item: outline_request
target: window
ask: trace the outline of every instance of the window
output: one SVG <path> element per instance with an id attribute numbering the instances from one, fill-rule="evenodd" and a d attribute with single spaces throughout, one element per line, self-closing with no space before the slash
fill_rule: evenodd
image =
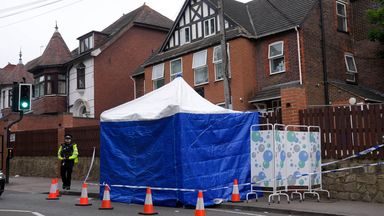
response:
<path id="1" fill-rule="evenodd" d="M 47 75 L 46 78 L 46 95 L 50 95 L 53 94 L 53 82 L 52 77 L 51 75 Z"/>
<path id="2" fill-rule="evenodd" d="M 66 94 L 66 76 L 62 74 L 59 74 L 58 77 L 58 94 Z"/>
<path id="3" fill-rule="evenodd" d="M 357 70 L 357 69 L 354 58 L 353 54 L 349 53 L 346 53 L 345 56 L 345 62 L 347 70 L 346 75 L 347 73 L 347 79 L 345 80 L 352 82 L 356 82 Z"/>
<path id="4" fill-rule="evenodd" d="M 45 78 L 43 74 L 42 76 L 40 76 L 34 80 L 34 84 L 35 96 L 36 98 L 44 96 L 45 82 Z"/>
<path id="5" fill-rule="evenodd" d="M 222 64 L 222 57 L 221 46 L 217 46 L 215 47 L 214 48 L 213 57 L 213 61 L 215 69 L 215 80 L 221 80 L 223 79 Z"/>
<path id="6" fill-rule="evenodd" d="M 11 107 L 12 103 L 12 95 L 13 91 L 12 90 L 8 90 L 8 102 L 7 107 Z"/>
<path id="7" fill-rule="evenodd" d="M 222 58 L 221 45 L 214 47 L 213 56 L 213 62 L 215 69 L 215 81 L 217 81 L 222 80 L 224 75 L 222 71 Z M 227 44 L 227 58 L 229 64 L 229 44 Z M 230 68 L 228 63 L 228 71 L 230 77 Z"/>
<path id="8" fill-rule="evenodd" d="M 88 37 L 81 40 L 80 41 L 80 53 L 84 52 L 93 48 L 93 37 L 92 35 Z"/>
<path id="9" fill-rule="evenodd" d="M 173 60 L 170 62 L 170 74 L 171 80 L 175 79 L 178 75 L 182 75 L 182 60 L 180 57 L 179 59 Z"/>
<path id="10" fill-rule="evenodd" d="M 339 31 L 347 32 L 347 18 L 346 7 L 346 3 L 339 1 L 337 1 L 336 4 L 337 22 L 337 27 Z"/>
<path id="11" fill-rule="evenodd" d="M 284 49 L 283 42 L 281 41 L 269 45 L 269 50 L 268 54 L 270 70 L 270 74 L 274 74 L 282 72 L 286 71 L 285 70 L 284 52 L 283 51 Z"/>
<path id="12" fill-rule="evenodd" d="M 205 96 L 205 94 L 204 87 L 198 87 L 194 89 L 200 96 L 204 98 Z"/>
<path id="13" fill-rule="evenodd" d="M 208 83 L 208 75 L 207 56 L 207 50 L 204 50 L 193 54 L 193 62 L 192 67 L 194 70 L 194 81 L 195 85 L 199 85 L 203 84 Z"/>
<path id="14" fill-rule="evenodd" d="M 180 35 L 180 41 L 181 45 L 188 43 L 190 43 L 191 38 L 190 37 L 190 27 L 186 27 L 182 29 L 181 28 Z"/>
<path id="15" fill-rule="evenodd" d="M 204 23 L 204 36 L 207 37 L 215 34 L 215 18 L 210 18 L 212 19 L 205 20 Z"/>
<path id="16" fill-rule="evenodd" d="M 5 107 L 5 90 L 3 90 L 1 94 L 2 95 L 1 100 L 1 108 L 4 109 Z"/>
<path id="17" fill-rule="evenodd" d="M 160 64 L 153 66 L 152 73 L 153 88 L 154 90 L 159 88 L 163 86 L 164 84 L 164 63 Z"/>
<path id="18" fill-rule="evenodd" d="M 77 89 L 85 89 L 85 65 L 82 63 L 80 63 L 77 67 Z"/>

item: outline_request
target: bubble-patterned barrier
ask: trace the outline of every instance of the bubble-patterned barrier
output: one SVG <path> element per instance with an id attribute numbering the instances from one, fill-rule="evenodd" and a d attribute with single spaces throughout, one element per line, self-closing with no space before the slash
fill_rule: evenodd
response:
<path id="1" fill-rule="evenodd" d="M 278 196 L 278 202 L 280 202 L 280 196 L 286 196 L 288 203 L 290 200 L 287 192 L 291 191 L 291 199 L 295 194 L 299 195 L 301 201 L 305 198 L 305 194 L 311 194 L 316 195 L 319 201 L 320 197 L 316 191 L 324 191 L 321 187 L 321 149 L 320 128 L 312 126 L 271 124 L 259 124 L 252 126 L 250 131 L 251 135 L 250 150 L 251 148 L 251 192 L 247 194 L 247 201 L 251 195 L 255 195 L 257 200 L 257 192 L 271 193 L 269 196 L 269 202 L 274 201 L 274 197 Z M 320 173 L 311 175 L 301 175 L 304 173 Z M 302 195 L 299 191 L 303 191 Z"/>

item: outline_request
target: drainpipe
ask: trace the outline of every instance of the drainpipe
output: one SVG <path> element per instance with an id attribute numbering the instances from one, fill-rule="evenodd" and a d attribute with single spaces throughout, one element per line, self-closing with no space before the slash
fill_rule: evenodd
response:
<path id="1" fill-rule="evenodd" d="M 324 91 L 325 105 L 329 105 L 330 104 L 329 93 L 328 75 L 327 68 L 326 51 L 325 34 L 324 26 L 323 13 L 323 5 L 322 0 L 319 0 L 320 12 L 320 18 L 321 36 L 321 43 L 322 59 L 323 73 Z"/>
<path id="2" fill-rule="evenodd" d="M 135 100 L 137 96 L 136 91 L 136 83 L 135 79 L 131 76 L 129 76 L 132 81 L 133 81 L 134 87 L 134 98 Z"/>
<path id="3" fill-rule="evenodd" d="M 297 35 L 297 43 L 298 55 L 299 71 L 300 85 L 304 84 L 303 83 L 302 71 L 301 56 L 301 51 L 300 40 L 300 36 L 298 28 L 298 26 L 295 27 L 295 28 Z"/>
<path id="4" fill-rule="evenodd" d="M 67 97 L 66 95 L 67 109 L 67 113 L 69 113 L 70 112 L 69 107 L 70 106 L 69 103 L 69 94 L 70 88 L 69 90 L 70 85 L 69 87 L 70 77 L 69 78 L 70 74 L 70 71 L 73 66 L 73 64 L 72 64 L 68 66 L 66 72 L 66 76 L 67 80 L 66 85 L 66 93 Z"/>

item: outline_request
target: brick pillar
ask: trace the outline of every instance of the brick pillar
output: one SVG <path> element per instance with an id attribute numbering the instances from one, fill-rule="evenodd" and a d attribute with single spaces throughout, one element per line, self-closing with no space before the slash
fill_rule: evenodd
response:
<path id="1" fill-rule="evenodd" d="M 294 87 L 290 88 L 285 88 L 281 90 L 281 98 L 282 114 L 282 118 L 283 124 L 288 125 L 299 125 L 300 123 L 299 114 L 299 110 L 307 108 L 307 103 L 308 105 L 306 92 L 304 88 L 297 87 Z"/>

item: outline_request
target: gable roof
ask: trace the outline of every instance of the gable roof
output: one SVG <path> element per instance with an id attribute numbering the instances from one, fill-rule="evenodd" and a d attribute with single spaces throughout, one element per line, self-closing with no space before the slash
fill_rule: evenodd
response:
<path id="1" fill-rule="evenodd" d="M 65 42 L 60 33 L 56 30 L 52 36 L 49 42 L 42 55 L 39 57 L 27 63 L 27 70 L 32 71 L 39 67 L 49 66 L 62 65 L 69 61 L 71 58 L 71 54 L 69 49 Z"/>
<path id="2" fill-rule="evenodd" d="M 224 14 L 225 18 L 233 21 L 238 25 L 237 29 L 227 29 L 227 40 L 238 37 L 259 38 L 293 29 L 301 25 L 317 1 L 315 0 L 255 0 L 244 3 L 239 2 L 235 0 L 223 0 L 224 6 Z M 144 63 L 144 66 L 146 66 L 157 63 L 161 60 L 166 60 L 168 52 L 174 53 L 185 52 L 189 47 L 195 50 L 198 49 L 202 49 L 212 44 L 218 44 L 220 40 L 220 37 L 215 37 L 214 43 L 212 37 L 202 39 L 202 41 L 209 40 L 212 42 L 208 43 L 199 41 L 168 50 L 165 50 L 168 43 L 190 1 L 191 0 L 186 0 L 172 28 L 157 55 L 155 55 Z M 217 8 L 218 5 L 218 0 L 204 0 Z M 168 58 L 175 56 L 173 55 L 168 55 Z"/>
<path id="3" fill-rule="evenodd" d="M 247 3 L 248 11 L 252 20 L 255 31 L 254 36 L 258 37 L 284 31 L 295 27 L 301 25 L 307 15 L 313 7 L 317 0 L 254 0 Z"/>
<path id="4" fill-rule="evenodd" d="M 15 82 L 19 82 L 32 83 L 33 81 L 33 75 L 27 71 L 25 66 L 21 63 L 19 63 L 11 70 L 0 70 L 0 85 L 9 85 L 14 83 Z"/>
<path id="5" fill-rule="evenodd" d="M 125 15 L 124 15 L 106 28 L 101 32 L 109 35 L 113 35 L 119 31 L 124 27 L 128 25 L 133 23 L 137 24 L 141 24 L 154 27 L 161 28 L 166 31 L 167 30 L 172 26 L 173 22 L 169 19 L 151 8 L 145 4 L 144 5 Z"/>
<path id="6" fill-rule="evenodd" d="M 7 71 L 12 71 L 16 66 L 16 65 L 9 63 L 3 68 L 2 69 L 2 70 Z"/>
<path id="7" fill-rule="evenodd" d="M 138 26 L 142 26 L 148 28 L 156 29 L 162 31 L 169 31 L 169 30 L 173 24 L 173 21 L 154 10 L 145 4 L 142 5 L 142 6 L 124 15 L 100 32 L 98 32 L 107 36 L 101 43 L 97 45 L 92 49 L 80 54 L 78 52 L 78 48 L 72 51 L 72 60 L 85 56 L 88 56 L 92 51 L 100 48 L 101 51 L 108 47 L 122 35 L 126 31 L 130 29 L 134 25 Z M 84 34 L 86 35 L 90 33 Z"/>

